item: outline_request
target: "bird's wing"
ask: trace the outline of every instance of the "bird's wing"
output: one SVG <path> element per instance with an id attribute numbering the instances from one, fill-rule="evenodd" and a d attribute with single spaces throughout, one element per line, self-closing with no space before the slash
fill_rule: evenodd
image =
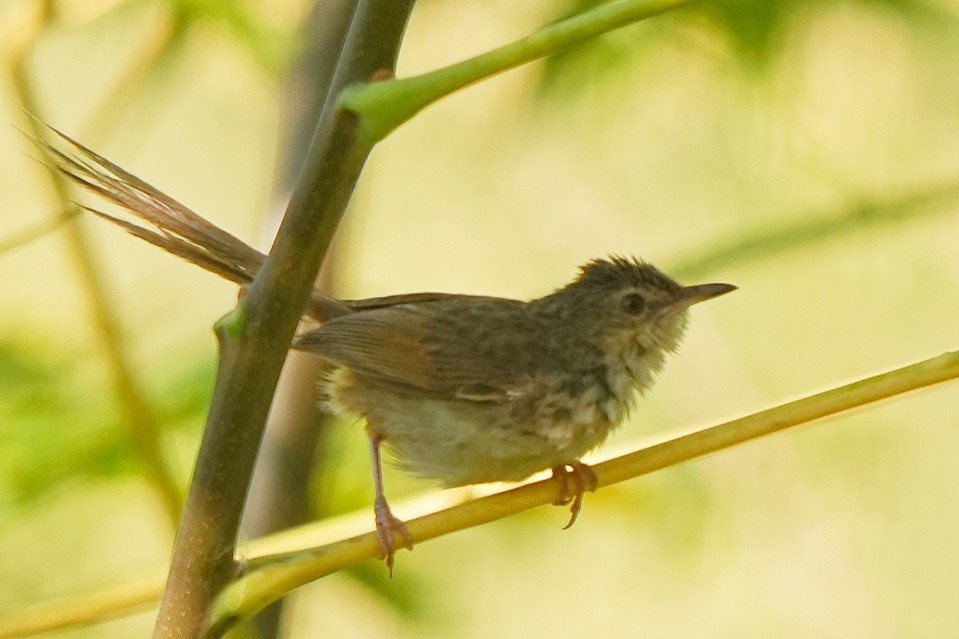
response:
<path id="1" fill-rule="evenodd" d="M 406 304 L 456 300 L 491 300 L 497 298 L 441 293 L 427 292 L 425 293 L 411 293 L 369 298 L 340 300 L 344 305 L 355 311 L 362 311 L 371 310 Z"/>
<path id="2" fill-rule="evenodd" d="M 521 324 L 528 319 L 522 311 L 523 302 L 493 298 L 444 298 L 395 304 L 358 311 L 332 320 L 298 337 L 294 344 L 296 349 L 313 352 L 338 365 L 348 368 L 373 381 L 416 391 L 424 395 L 482 401 L 522 398 L 536 391 L 532 383 L 535 360 L 535 330 L 531 331 Z"/>

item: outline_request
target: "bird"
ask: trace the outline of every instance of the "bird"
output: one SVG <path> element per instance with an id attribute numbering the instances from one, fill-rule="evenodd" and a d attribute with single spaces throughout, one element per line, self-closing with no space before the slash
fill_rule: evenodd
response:
<path id="1" fill-rule="evenodd" d="M 382 450 L 385 446 L 401 469 L 448 487 L 496 482 L 516 482 L 542 471 L 550 471 L 563 487 L 559 504 L 571 504 L 567 528 L 577 520 L 586 492 L 597 489 L 597 475 L 581 458 L 602 444 L 625 420 L 640 394 L 651 387 L 669 355 L 679 347 L 692 305 L 731 292 L 738 287 L 720 282 L 684 286 L 642 258 L 614 255 L 586 262 L 572 281 L 543 296 L 527 301 L 496 297 L 443 293 L 417 293 L 351 300 L 337 299 L 315 289 L 305 312 L 304 328 L 295 336 L 290 348 L 316 355 L 327 362 L 330 371 L 319 381 L 323 407 L 331 413 L 363 416 L 372 462 L 375 525 L 382 555 L 392 574 L 395 551 L 414 542 L 403 521 L 393 514 L 384 490 Z M 127 210 L 140 224 L 88 207 L 84 207 L 142 239 L 240 285 L 250 284 L 266 256 L 170 197 L 60 131 L 50 128 L 73 149 L 67 153 L 46 142 L 36 141 L 59 171 L 76 183 Z"/>
<path id="2" fill-rule="evenodd" d="M 384 552 L 389 558 L 400 540 L 408 547 L 412 543 L 401 521 L 391 513 L 382 483 L 380 446 L 384 444 L 402 469 L 447 487 L 521 480 L 546 469 L 563 482 L 564 496 L 560 503 L 572 502 L 569 528 L 580 513 L 584 492 L 596 489 L 596 475 L 580 458 L 600 445 L 628 416 L 638 394 L 651 386 L 669 354 L 677 350 L 686 326 L 689 306 L 735 290 L 734 285 L 714 283 L 684 287 L 655 267 L 639 259 L 613 256 L 588 262 L 571 283 L 530 302 L 494 297 L 431 293 L 382 298 L 297 336 L 292 347 L 319 355 L 334 368 L 321 384 L 330 413 L 365 416 L 374 469 L 376 526 Z"/>

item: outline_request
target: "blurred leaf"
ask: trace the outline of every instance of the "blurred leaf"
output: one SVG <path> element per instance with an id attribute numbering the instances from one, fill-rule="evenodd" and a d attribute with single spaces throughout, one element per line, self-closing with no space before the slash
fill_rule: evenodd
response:
<path id="1" fill-rule="evenodd" d="M 801 15 L 808 15 L 813 12 L 822 13 L 830 9 L 846 5 L 863 8 L 889 9 L 897 13 L 902 20 L 915 25 L 920 22 L 937 21 L 951 16 L 941 9 L 920 0 L 869 0 L 865 2 L 846 0 L 809 0 L 800 3 L 783 0 L 712 0 L 699 5 L 704 15 L 721 29 L 734 43 L 738 61 L 746 70 L 761 73 L 778 57 L 779 50 L 796 19 Z"/>
<path id="2" fill-rule="evenodd" d="M 426 595 L 432 594 L 429 585 L 416 576 L 420 573 L 411 570 L 398 570 L 391 579 L 385 567 L 380 561 L 372 562 L 367 561 L 350 567 L 345 571 L 352 577 L 374 592 L 395 611 L 411 619 L 425 620 L 435 617 L 439 597 Z"/>
<path id="3" fill-rule="evenodd" d="M 162 378 L 154 382 L 159 388 L 153 401 L 159 419 L 165 424 L 175 427 L 191 420 L 202 421 L 210 401 L 215 373 L 215 361 L 209 358 L 203 358 L 181 363 L 175 368 L 164 372 Z"/>
<path id="4" fill-rule="evenodd" d="M 784 0 L 717 0 L 701 5 L 703 13 L 729 36 L 735 45 L 738 58 L 746 69 L 761 71 L 765 69 L 770 58 L 774 58 L 777 50 L 789 25 L 797 10 L 797 3 Z M 808 9 L 809 1 L 801 4 Z"/>
<path id="5" fill-rule="evenodd" d="M 697 11 L 731 41 L 735 58 L 745 71 L 762 74 L 778 56 L 779 50 L 797 18 L 813 11 L 852 3 L 848 0 L 809 0 L 799 3 L 782 0 L 713 0 L 691 5 L 691 11 Z M 582 85 L 599 77 L 612 75 L 622 69 L 635 68 L 637 55 L 660 44 L 651 34 L 672 33 L 673 23 L 668 16 L 610 33 L 546 59 L 540 81 L 540 93 L 571 94 L 582 90 Z M 868 0 L 854 5 L 894 11 L 902 19 L 914 26 L 921 24 L 942 26 L 944 20 L 951 22 L 952 15 L 933 5 L 917 0 Z M 558 19 L 563 19 L 602 4 L 608 0 L 569 0 Z M 692 23 L 687 19 L 681 23 L 685 29 Z"/>
<path id="6" fill-rule="evenodd" d="M 921 0 L 868 0 L 867 4 L 880 8 L 885 8 L 901 15 L 902 18 L 910 22 L 916 22 L 926 20 L 932 20 L 937 22 L 944 19 L 950 21 L 955 27 L 955 13 L 949 10 L 945 5 L 928 2 Z"/>
<path id="7" fill-rule="evenodd" d="M 549 56 L 543 60 L 538 90 L 541 96 L 573 94 L 582 90 L 582 85 L 592 79 L 613 74 L 621 69 L 627 69 L 636 64 L 635 56 L 648 48 L 655 46 L 655 42 L 638 34 L 648 35 L 662 29 L 659 19 L 639 23 L 622 29 L 618 29 L 556 54 Z M 555 21 L 560 21 L 606 3 L 606 0 L 570 0 Z"/>
<path id="8" fill-rule="evenodd" d="M 0 509 L 22 507 L 65 485 L 87 479 L 140 473 L 140 464 L 125 429 L 120 422 L 111 396 L 101 391 L 102 383 L 98 378 L 76 382 L 69 358 L 57 358 L 9 342 L 0 342 L 0 456 L 4 461 L 0 481 Z M 212 376 L 209 362 L 170 374 L 156 402 L 160 419 L 165 424 L 199 423 L 208 401 Z"/>
<path id="9" fill-rule="evenodd" d="M 178 34 L 186 34 L 195 26 L 205 23 L 217 23 L 223 26 L 247 49 L 262 68 L 269 73 L 275 73 L 285 68 L 293 49 L 293 33 L 272 27 L 263 17 L 255 14 L 243 2 L 222 2 L 218 0 L 169 0 L 174 22 L 174 32 Z"/>
<path id="10" fill-rule="evenodd" d="M 0 345 L 0 420 L 4 425 L 0 433 L 0 456 L 4 461 L 4 471 L 0 478 L 0 501 L 21 506 L 55 487 L 80 476 L 98 476 L 113 475 L 132 466 L 135 462 L 126 444 L 124 432 L 120 429 L 112 410 L 100 400 L 96 392 L 82 392 L 70 386 L 64 373 L 69 366 L 64 362 L 32 353 L 8 343 Z"/>

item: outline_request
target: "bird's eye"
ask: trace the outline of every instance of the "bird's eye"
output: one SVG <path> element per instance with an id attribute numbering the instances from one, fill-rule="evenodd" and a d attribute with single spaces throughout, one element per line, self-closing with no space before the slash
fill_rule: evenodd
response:
<path id="1" fill-rule="evenodd" d="M 643 297 L 636 293 L 627 293 L 621 300 L 622 307 L 624 311 L 630 314 L 639 314 L 645 309 L 646 303 Z"/>

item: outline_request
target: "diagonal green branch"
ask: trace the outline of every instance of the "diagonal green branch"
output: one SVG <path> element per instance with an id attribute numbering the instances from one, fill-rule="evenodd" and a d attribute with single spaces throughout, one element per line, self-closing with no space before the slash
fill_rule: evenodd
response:
<path id="1" fill-rule="evenodd" d="M 693 0 L 615 0 L 545 27 L 519 40 L 461 62 L 417 76 L 356 85 L 343 92 L 339 102 L 342 107 L 360 116 L 362 136 L 371 143 L 380 140 L 428 105 L 462 88 L 505 71 L 544 57 L 605 33 L 691 3 Z"/>
<path id="2" fill-rule="evenodd" d="M 156 575 L 98 591 L 42 603 L 13 612 L 0 615 L 0 639 L 17 639 L 51 632 L 83 627 L 134 614 L 155 607 L 162 590 L 162 575 Z"/>
<path id="3" fill-rule="evenodd" d="M 800 424 L 959 377 L 959 352 L 951 352 L 722 424 L 657 444 L 593 466 L 604 486 L 658 470 Z M 370 559 L 380 552 L 374 532 L 314 548 L 291 540 L 327 538 L 331 522 L 323 521 L 248 542 L 239 549 L 247 558 L 248 574 L 225 590 L 214 608 L 214 623 L 226 625 L 247 616 L 294 588 L 359 561 Z M 125 586 L 0 617 L 0 638 L 25 637 L 52 630 L 82 626 L 134 612 L 157 598 L 159 585 L 153 580 Z M 560 489 L 551 479 L 526 485 L 409 521 L 410 530 L 419 541 L 480 524 L 554 502 Z M 277 553 L 278 546 L 289 549 Z"/>
<path id="4" fill-rule="evenodd" d="M 794 426 L 927 386 L 959 378 L 959 350 L 864 379 L 680 437 L 595 465 L 600 486 L 606 486 L 671 466 Z M 323 546 L 250 559 L 251 570 L 228 587 L 218 599 L 213 610 L 212 624 L 225 626 L 248 616 L 297 587 L 358 562 L 376 557 L 381 552 L 375 534 L 371 532 Z M 479 525 L 535 507 L 555 503 L 561 495 L 561 486 L 550 478 L 463 504 L 406 522 L 416 544 L 454 531 Z"/>

